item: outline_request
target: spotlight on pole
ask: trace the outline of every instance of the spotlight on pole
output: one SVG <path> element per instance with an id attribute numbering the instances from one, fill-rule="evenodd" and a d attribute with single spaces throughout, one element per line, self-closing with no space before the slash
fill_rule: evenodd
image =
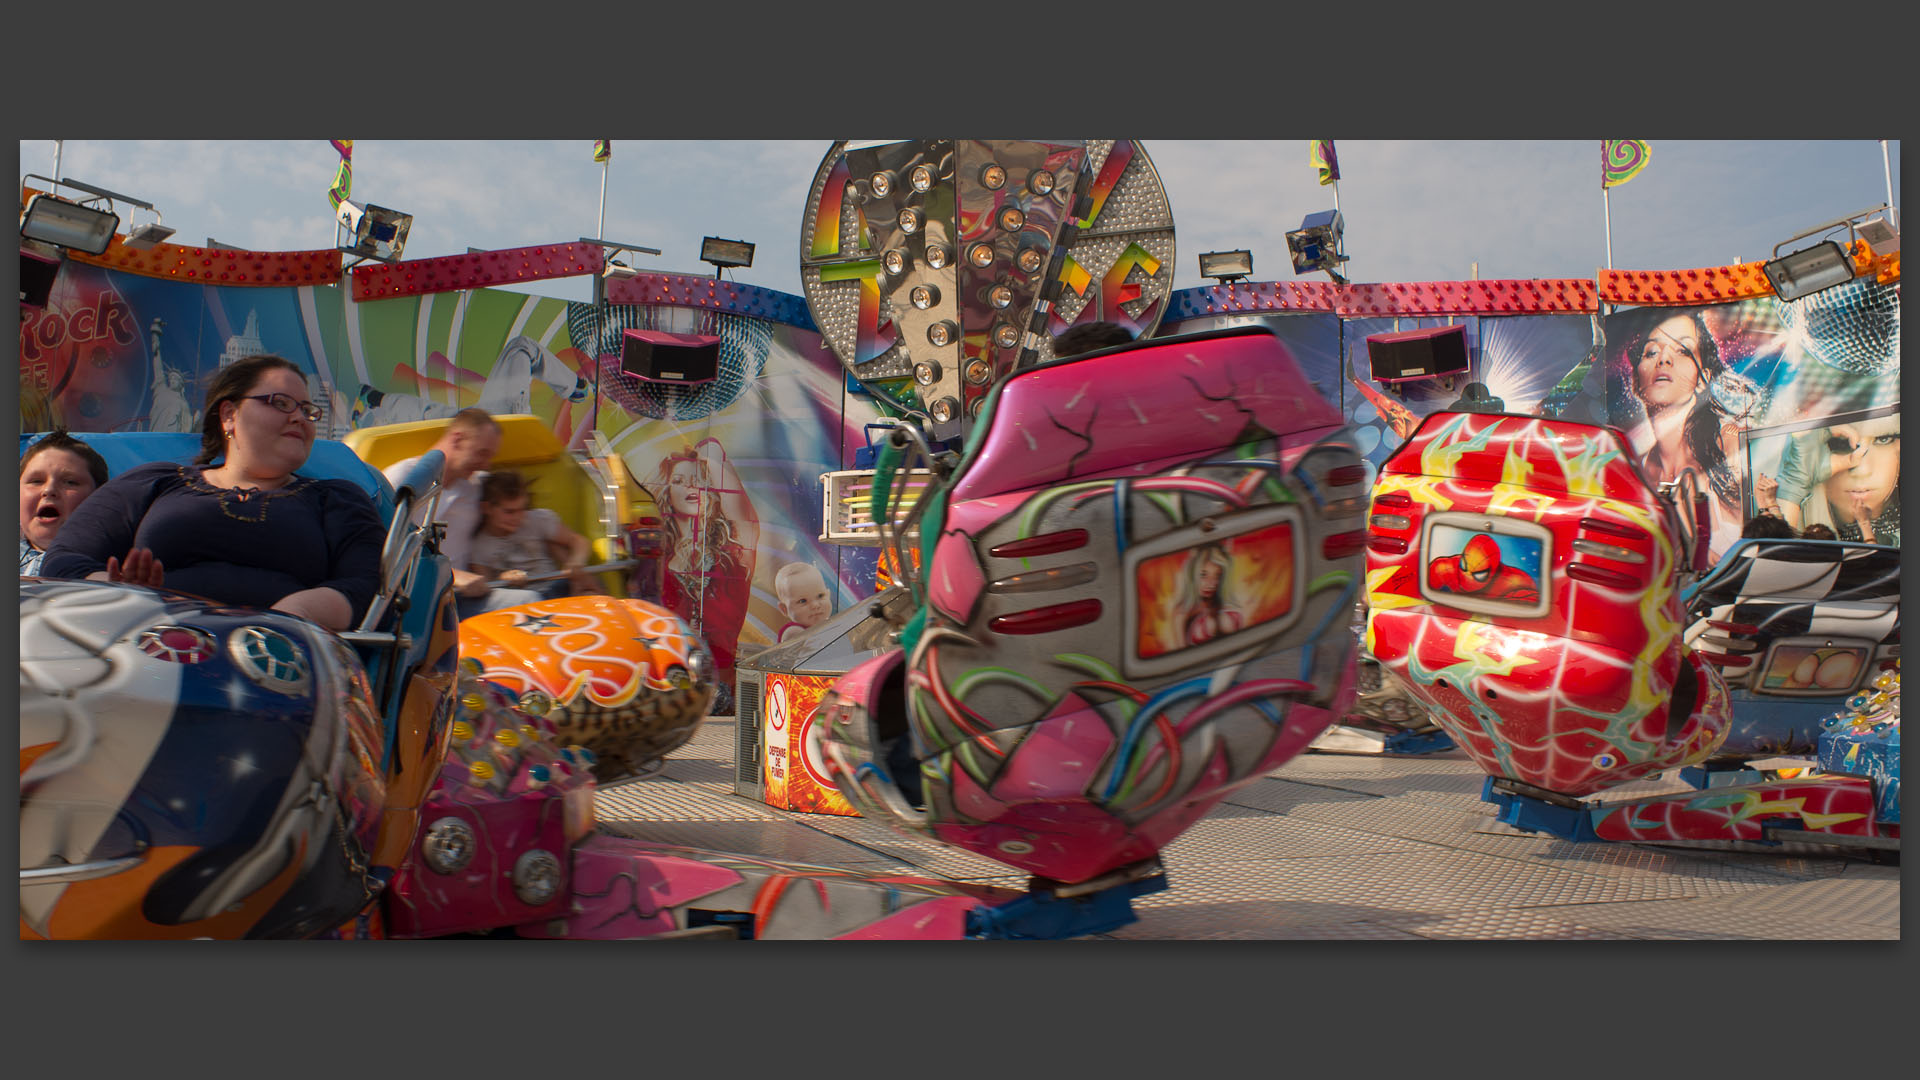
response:
<path id="1" fill-rule="evenodd" d="M 412 215 L 371 204 L 361 205 L 343 199 L 336 214 L 337 223 L 348 232 L 347 243 L 337 246 L 340 251 L 360 258 L 386 262 L 397 260 L 401 257 L 413 219 Z"/>
<path id="2" fill-rule="evenodd" d="M 1295 275 L 1323 271 L 1338 284 L 1347 283 L 1337 270 L 1339 264 L 1347 261 L 1347 257 L 1338 252 L 1343 234 L 1344 221 L 1339 209 L 1306 215 L 1300 228 L 1285 234 Z"/>
<path id="3" fill-rule="evenodd" d="M 1878 219 L 1859 224 L 1866 216 L 1889 209 L 1884 204 L 1801 232 L 1775 246 L 1772 258 L 1763 265 L 1763 271 L 1779 300 L 1791 302 L 1852 280 L 1856 275 L 1856 266 L 1850 251 L 1857 241 L 1864 241 L 1876 257 L 1898 251 L 1898 233 L 1886 220 Z M 1843 227 L 1849 231 L 1849 244 L 1845 249 L 1836 241 L 1827 239 L 1783 255 L 1781 249 L 1807 237 L 1834 232 Z"/>
<path id="4" fill-rule="evenodd" d="M 701 260 L 716 266 L 716 279 L 726 267 L 748 267 L 752 264 L 755 245 L 747 242 L 705 236 L 702 241 Z"/>

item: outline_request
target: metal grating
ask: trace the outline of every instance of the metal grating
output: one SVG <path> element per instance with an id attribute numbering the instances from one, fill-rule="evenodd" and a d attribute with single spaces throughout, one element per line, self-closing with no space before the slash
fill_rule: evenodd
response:
<path id="1" fill-rule="evenodd" d="M 736 791 L 744 787 L 757 793 L 761 787 L 760 709 L 763 685 L 762 679 L 756 675 L 741 675 L 736 692 L 735 773 Z"/>

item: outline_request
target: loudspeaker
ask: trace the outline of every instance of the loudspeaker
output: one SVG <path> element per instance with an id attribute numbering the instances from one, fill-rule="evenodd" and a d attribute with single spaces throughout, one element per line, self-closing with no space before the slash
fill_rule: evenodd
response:
<path id="1" fill-rule="evenodd" d="M 717 377 L 720 337 L 713 335 L 681 334 L 628 328 L 623 335 L 621 368 L 624 373 L 648 382 L 689 385 L 711 382 Z"/>
<path id="2" fill-rule="evenodd" d="M 20 252 L 21 266 L 19 290 L 21 305 L 30 307 L 45 308 L 59 271 L 60 261 L 22 248 Z"/>
<path id="3" fill-rule="evenodd" d="M 1366 338 L 1370 360 L 1371 375 L 1374 381 L 1383 383 L 1462 375 L 1469 369 L 1469 357 L 1464 325 L 1451 325 L 1394 333 L 1370 335 Z"/>

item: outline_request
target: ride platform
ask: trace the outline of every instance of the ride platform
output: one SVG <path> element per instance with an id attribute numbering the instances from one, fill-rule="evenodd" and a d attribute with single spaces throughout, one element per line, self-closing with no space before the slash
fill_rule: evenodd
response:
<path id="1" fill-rule="evenodd" d="M 1900 867 L 1886 854 L 1799 843 L 1572 843 L 1503 826 L 1481 794 L 1486 777 L 1461 750 L 1410 757 L 1305 753 L 1235 793 L 1162 852 L 1168 888 L 1132 901 L 1138 921 L 1097 937 L 1112 939 L 1304 939 L 1881 940 L 1899 939 Z M 657 841 L 870 872 L 897 871 L 971 884 L 1023 889 L 1027 878 L 1005 865 L 857 817 L 785 811 L 734 793 L 734 719 L 713 716 L 651 776 L 603 785 L 596 794 L 600 824 L 606 831 Z M 1676 772 L 1609 790 L 1606 801 L 1635 799 L 1689 787 Z"/>

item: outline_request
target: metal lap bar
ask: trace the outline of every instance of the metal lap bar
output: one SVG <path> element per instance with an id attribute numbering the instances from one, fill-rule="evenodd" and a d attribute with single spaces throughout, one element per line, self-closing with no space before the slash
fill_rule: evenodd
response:
<path id="1" fill-rule="evenodd" d="M 94 879 L 118 874 L 140 864 L 146 857 L 141 854 L 68 865 L 51 866 L 19 870 L 21 886 L 72 882 Z"/>

